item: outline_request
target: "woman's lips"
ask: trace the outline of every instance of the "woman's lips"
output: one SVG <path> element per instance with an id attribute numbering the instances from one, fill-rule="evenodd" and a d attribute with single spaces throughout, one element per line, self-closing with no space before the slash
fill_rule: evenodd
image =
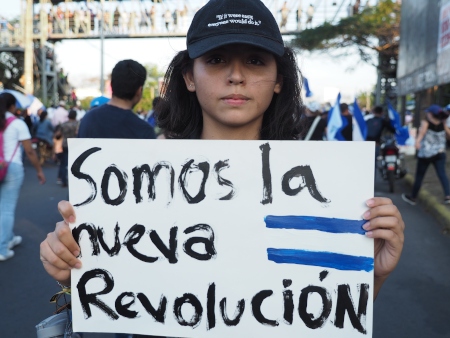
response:
<path id="1" fill-rule="evenodd" d="M 229 95 L 222 98 L 222 101 L 223 99 L 225 103 L 232 105 L 241 105 L 246 103 L 249 99 L 249 98 L 243 95 L 235 94 L 231 95 Z"/>

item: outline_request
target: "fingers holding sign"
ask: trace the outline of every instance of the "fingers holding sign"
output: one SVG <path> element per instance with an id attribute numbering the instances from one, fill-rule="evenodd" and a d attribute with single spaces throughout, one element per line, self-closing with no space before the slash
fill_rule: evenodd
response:
<path id="1" fill-rule="evenodd" d="M 73 237 L 69 224 L 75 222 L 75 213 L 71 204 L 65 200 L 58 203 L 58 209 L 64 220 L 57 223 L 54 231 L 48 234 L 46 239 L 40 244 L 40 258 L 47 273 L 55 279 L 65 285 L 71 284 L 70 283 L 71 268 L 81 268 L 81 262 L 77 257 L 80 253 L 80 249 Z"/>
<path id="2" fill-rule="evenodd" d="M 368 222 L 362 227 L 367 231 L 366 236 L 374 239 L 374 261 L 375 297 L 384 281 L 395 268 L 399 261 L 402 252 L 404 241 L 404 234 L 405 224 L 399 211 L 389 198 L 376 197 L 367 201 L 367 205 L 370 209 L 363 216 Z"/>

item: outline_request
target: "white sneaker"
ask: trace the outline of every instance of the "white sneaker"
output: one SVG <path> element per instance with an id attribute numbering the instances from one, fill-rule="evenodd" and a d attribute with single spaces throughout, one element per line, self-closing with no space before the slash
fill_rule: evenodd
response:
<path id="1" fill-rule="evenodd" d="M 22 243 L 22 237 L 20 236 L 14 236 L 12 240 L 9 242 L 8 249 L 11 249 L 18 245 Z"/>
<path id="2" fill-rule="evenodd" d="M 8 250 L 6 254 L 7 255 L 1 255 L 0 253 L 0 261 L 5 261 L 13 257 L 14 255 L 14 251 L 10 250 Z"/>

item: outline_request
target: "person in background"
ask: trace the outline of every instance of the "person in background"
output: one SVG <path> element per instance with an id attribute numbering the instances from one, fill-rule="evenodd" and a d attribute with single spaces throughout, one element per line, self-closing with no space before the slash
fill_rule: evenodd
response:
<path id="1" fill-rule="evenodd" d="M 34 137 L 47 143 L 49 147 L 53 147 L 53 140 L 54 128 L 50 121 L 47 118 L 47 111 L 43 111 L 40 115 L 40 119 L 34 126 Z"/>
<path id="2" fill-rule="evenodd" d="M 383 132 L 388 131 L 395 134 L 395 129 L 392 125 L 390 121 L 383 116 L 383 108 L 380 106 L 374 106 L 372 117 L 366 120 L 367 130 L 367 136 L 366 141 L 374 141 L 376 144 L 376 157 L 378 156 L 380 151 L 381 139 Z"/>
<path id="3" fill-rule="evenodd" d="M 319 141 L 323 140 L 326 128 L 327 128 L 327 123 L 326 119 L 322 118 L 322 110 L 320 105 L 317 101 L 313 101 L 306 104 L 305 115 L 304 128 L 306 133 L 302 139 L 306 141 L 311 140 Z"/>
<path id="4" fill-rule="evenodd" d="M 157 106 L 160 101 L 160 97 L 155 97 L 152 102 L 152 108 L 148 113 L 146 117 L 146 121 L 154 128 L 156 127 L 157 121 L 157 116 L 158 114 L 156 108 L 157 110 Z"/>
<path id="5" fill-rule="evenodd" d="M 86 112 L 83 108 L 82 109 L 81 103 L 79 100 L 76 103 L 76 104 L 73 109 L 76 110 L 77 114 L 77 121 L 79 121 L 85 116 Z"/>
<path id="6" fill-rule="evenodd" d="M 61 178 L 63 174 L 63 171 L 61 165 L 60 165 L 63 158 L 62 135 L 59 133 L 55 133 L 53 136 L 53 146 L 54 162 L 58 164 L 59 168 L 57 176 L 57 180 L 56 183 L 60 185 L 62 184 L 62 180 Z"/>
<path id="7" fill-rule="evenodd" d="M 415 146 L 417 150 L 417 164 L 414 183 L 410 194 L 402 194 L 402 199 L 411 205 L 415 205 L 418 194 L 427 170 L 430 164 L 433 164 L 437 175 L 441 183 L 444 193 L 444 204 L 450 204 L 450 190 L 448 178 L 446 172 L 446 137 L 450 137 L 450 128 L 447 126 L 446 121 L 449 115 L 439 105 L 433 104 L 425 110 L 426 114 L 426 118 L 422 121 L 416 141 Z"/>
<path id="8" fill-rule="evenodd" d="M 153 128 L 147 123 L 139 118 L 132 110 L 142 97 L 143 87 L 146 80 L 147 73 L 144 67 L 134 60 L 122 60 L 117 63 L 113 69 L 111 77 L 112 99 L 106 103 L 90 110 L 85 116 L 80 123 L 78 137 L 83 138 L 117 138 L 140 139 L 155 139 L 155 134 Z"/>
<path id="9" fill-rule="evenodd" d="M 61 159 L 60 164 L 60 170 L 59 170 L 61 182 L 62 187 L 68 187 L 68 175 L 67 171 L 68 161 L 68 141 L 67 143 L 68 138 L 75 138 L 77 135 L 78 127 L 78 123 L 76 119 L 77 112 L 75 110 L 71 110 L 68 115 L 68 121 L 60 125 L 56 133 L 57 135 L 60 134 L 62 141 L 62 146 L 63 150 Z"/>
<path id="10" fill-rule="evenodd" d="M 18 146 L 22 144 L 26 155 L 36 170 L 38 180 L 41 184 L 45 184 L 45 177 L 36 154 L 32 146 L 30 133 L 25 123 L 21 120 L 16 118 L 12 112 L 15 109 L 16 101 L 15 97 L 9 93 L 2 93 L 0 96 L 0 128 L 3 132 L 3 146 L 5 159 L 9 162 L 8 169 L 5 178 L 0 184 L 0 261 L 5 261 L 13 257 L 15 253 L 12 249 L 22 242 L 22 237 L 14 235 L 14 225 L 15 211 L 21 188 L 24 178 L 24 170 L 21 153 Z"/>
<path id="11" fill-rule="evenodd" d="M 352 141 L 353 137 L 353 127 L 352 125 L 353 121 L 352 116 L 349 111 L 349 105 L 345 103 L 341 103 L 340 106 L 341 115 L 347 120 L 347 124 L 341 131 L 342 136 L 344 137 L 345 141 Z"/>
<path id="12" fill-rule="evenodd" d="M 288 18 L 288 17 L 290 11 L 287 4 L 287 1 L 285 1 L 282 6 L 279 12 L 281 13 L 281 19 L 280 26 L 280 30 L 285 30 Z"/>
<path id="13" fill-rule="evenodd" d="M 61 100 L 59 103 L 59 106 L 54 110 L 52 119 L 51 121 L 54 128 L 55 126 L 55 128 L 59 125 L 68 121 L 68 112 L 65 107 L 65 102 Z"/>

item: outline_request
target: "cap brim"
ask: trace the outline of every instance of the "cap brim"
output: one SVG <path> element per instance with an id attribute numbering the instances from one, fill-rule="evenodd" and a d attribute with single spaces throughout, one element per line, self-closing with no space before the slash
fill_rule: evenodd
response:
<path id="1" fill-rule="evenodd" d="M 224 34 L 203 39 L 190 44 L 188 47 L 188 53 L 190 58 L 193 59 L 197 58 L 210 51 L 219 47 L 231 44 L 243 44 L 255 46 L 261 48 L 281 57 L 284 53 L 284 45 L 279 42 L 260 36 L 241 34 Z"/>

